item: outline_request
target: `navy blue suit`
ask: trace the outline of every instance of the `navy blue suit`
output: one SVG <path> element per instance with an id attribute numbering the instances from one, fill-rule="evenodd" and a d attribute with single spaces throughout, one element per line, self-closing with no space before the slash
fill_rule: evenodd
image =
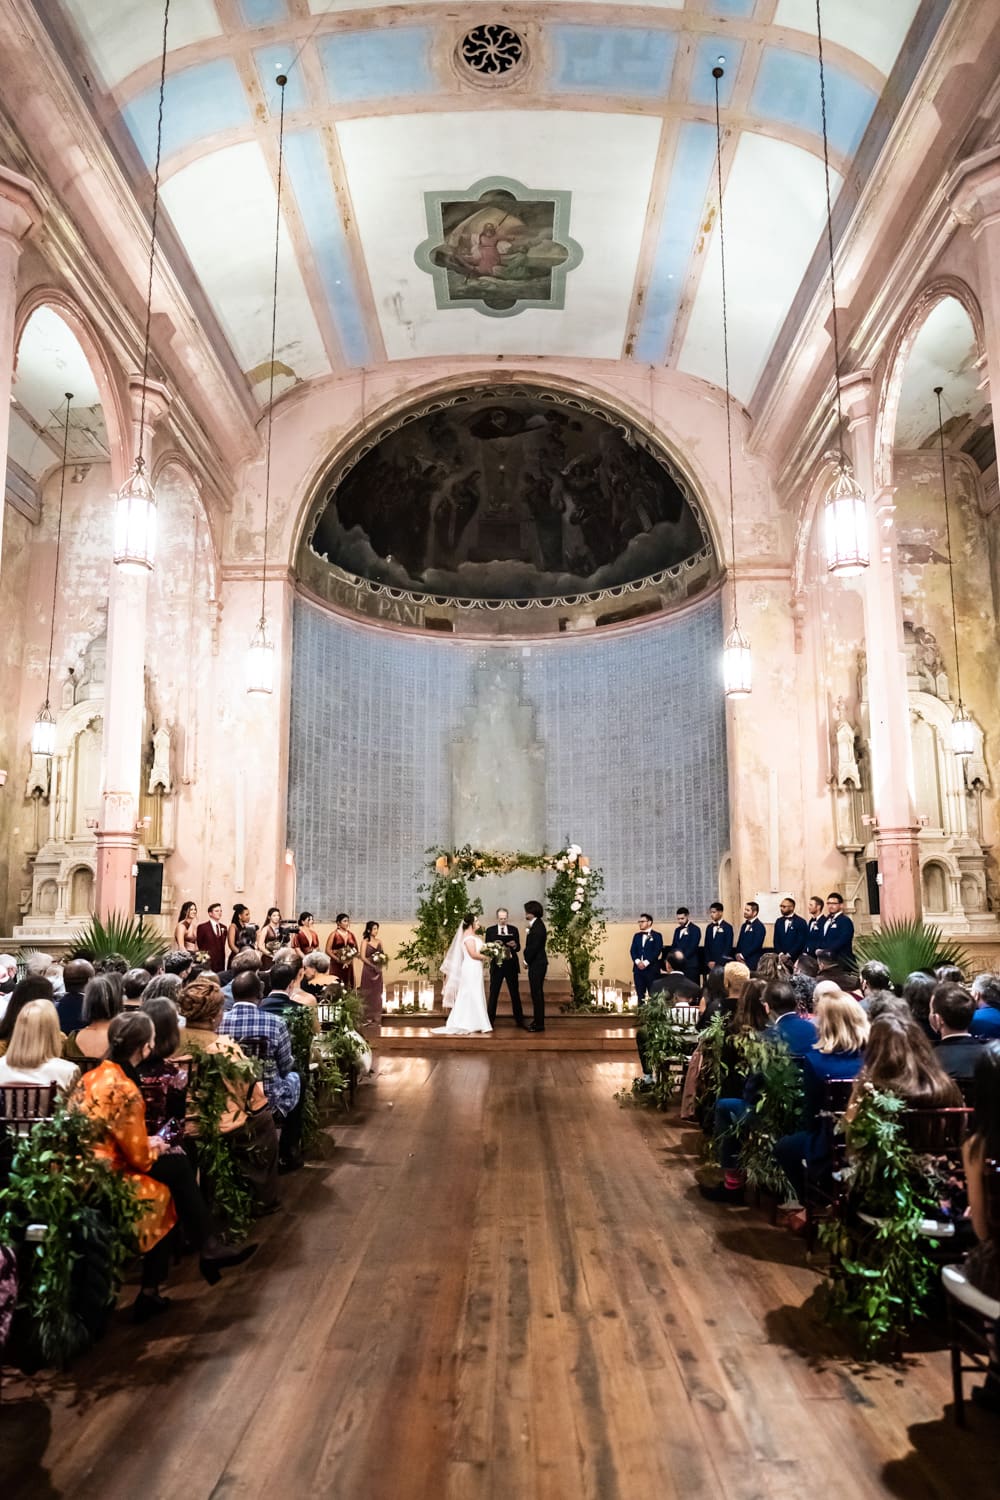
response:
<path id="1" fill-rule="evenodd" d="M 689 922 L 684 926 L 675 928 L 670 949 L 679 951 L 684 955 L 683 971 L 688 978 L 697 981 L 699 970 L 698 954 L 701 942 L 701 930 L 696 924 Z"/>
<path id="2" fill-rule="evenodd" d="M 825 919 L 822 915 L 810 919 L 807 924 L 807 939 L 804 952 L 815 955 L 819 948 L 824 947 L 823 938 L 823 928 Z"/>
<path id="3" fill-rule="evenodd" d="M 801 1057 L 815 1048 L 818 1040 L 818 1032 L 815 1022 L 809 1017 L 790 1012 L 779 1016 L 774 1023 L 773 1028 L 769 1028 L 778 1039 L 783 1042 L 792 1056 Z"/>
<path id="4" fill-rule="evenodd" d="M 775 921 L 773 945 L 775 952 L 786 955 L 792 963 L 806 950 L 809 937 L 809 924 L 798 914 L 794 913 L 789 917 L 780 917 Z"/>
<path id="5" fill-rule="evenodd" d="M 1000 1009 L 987 1005 L 980 1005 L 975 1012 L 970 1027 L 970 1033 L 975 1037 L 991 1040 L 1000 1038 Z"/>
<path id="6" fill-rule="evenodd" d="M 745 962 L 751 973 L 755 971 L 765 945 L 766 931 L 764 924 L 756 918 L 742 924 L 735 945 L 737 955 Z"/>
<path id="7" fill-rule="evenodd" d="M 855 956 L 853 950 L 854 923 L 846 914 L 841 913 L 834 917 L 827 917 L 824 922 L 822 938 L 819 947 L 830 951 L 843 966 L 853 969 L 855 965 Z"/>
<path id="8" fill-rule="evenodd" d="M 662 935 L 654 929 L 649 929 L 644 933 L 636 933 L 633 937 L 630 950 L 630 955 L 633 962 L 633 975 L 637 997 L 640 1003 L 644 1001 L 650 985 L 659 976 L 660 968 L 659 962 L 663 947 Z M 639 958 L 648 962 L 648 967 L 641 969 L 635 966 Z"/>
<path id="9" fill-rule="evenodd" d="M 706 972 L 711 965 L 723 964 L 732 957 L 734 942 L 734 930 L 730 923 L 724 920 L 718 923 L 710 923 L 706 926 L 703 954 Z"/>

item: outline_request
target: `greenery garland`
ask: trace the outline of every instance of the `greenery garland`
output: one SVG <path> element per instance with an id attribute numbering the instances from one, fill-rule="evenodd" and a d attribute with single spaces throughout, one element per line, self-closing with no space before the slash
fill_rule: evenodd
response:
<path id="1" fill-rule="evenodd" d="M 638 1079 L 634 1080 L 630 1090 L 616 1096 L 622 1102 L 635 1102 L 662 1110 L 667 1108 L 682 1082 L 683 1074 L 674 1064 L 687 1060 L 692 1050 L 690 1027 L 678 1025 L 673 1005 L 658 997 L 646 1002 L 639 1010 L 639 1030 L 642 1034 L 645 1054 L 654 1081 L 651 1086 Z"/>
<path id="2" fill-rule="evenodd" d="M 244 1240 L 252 1222 L 253 1198 L 239 1169 L 226 1132 L 221 1129 L 221 1119 L 233 1103 L 233 1096 L 247 1097 L 260 1073 L 253 1059 L 238 1057 L 226 1050 L 209 1051 L 196 1046 L 191 1049 L 196 1062 L 191 1071 L 189 1095 L 197 1117 L 197 1150 L 199 1170 L 210 1189 L 212 1204 L 222 1222 L 225 1236 L 234 1241 Z"/>
<path id="3" fill-rule="evenodd" d="M 723 1050 L 727 1039 L 726 1016 L 719 1010 L 701 1033 L 699 1045 L 701 1058 L 695 1107 L 700 1120 L 705 1111 L 713 1107 L 720 1096 L 721 1087 Z"/>
<path id="4" fill-rule="evenodd" d="M 590 980 L 591 967 L 600 955 L 606 931 L 604 912 L 598 901 L 605 885 L 600 870 L 580 866 L 579 860 L 570 860 L 568 853 L 560 857 L 559 864 L 568 861 L 561 869 L 557 867 L 555 878 L 547 894 L 546 906 L 549 950 L 566 958 L 571 982 L 573 1010 L 588 1008 L 593 1002 Z"/>
<path id="5" fill-rule="evenodd" d="M 753 1034 L 740 1040 L 739 1045 L 747 1061 L 749 1072 L 756 1077 L 756 1091 L 753 1105 L 739 1125 L 740 1143 L 740 1164 L 750 1189 L 776 1194 L 784 1201 L 793 1196 L 793 1189 L 774 1155 L 774 1146 L 777 1140 L 797 1129 L 801 1121 L 804 1098 L 802 1068 L 783 1043 Z"/>
<path id="6" fill-rule="evenodd" d="M 482 901 L 469 895 L 465 878 L 460 874 L 443 873 L 436 869 L 430 879 L 418 886 L 418 903 L 413 934 L 410 940 L 400 946 L 397 956 L 409 972 L 428 978 L 438 987 L 441 983 L 441 964 L 465 915 L 470 912 L 477 916 L 482 915 Z"/>
<path id="7" fill-rule="evenodd" d="M 51 1119 L 39 1121 L 16 1148 L 8 1185 L 0 1194 L 0 1242 L 23 1245 L 29 1224 L 45 1225 L 45 1236 L 33 1246 L 21 1283 L 19 1305 L 30 1321 L 31 1335 L 44 1363 L 61 1366 L 86 1347 L 102 1329 L 124 1279 L 126 1267 L 138 1251 L 137 1224 L 149 1206 L 138 1198 L 126 1175 L 114 1171 L 94 1150 L 108 1134 L 103 1123 L 79 1110 L 70 1110 L 60 1103 Z"/>
<path id="8" fill-rule="evenodd" d="M 837 1126 L 846 1136 L 851 1155 L 850 1178 L 852 1203 L 879 1221 L 874 1225 L 862 1224 L 853 1230 L 837 1219 L 820 1226 L 820 1242 L 835 1257 L 836 1269 L 828 1297 L 831 1314 L 853 1326 L 868 1351 L 903 1335 L 924 1310 L 934 1281 L 934 1265 L 927 1252 L 935 1243 L 919 1233 L 920 1221 L 939 1212 L 932 1196 L 932 1185 L 907 1143 L 898 1117 L 907 1106 L 897 1095 L 878 1091 L 869 1085 L 861 1091 L 853 1120 Z"/>

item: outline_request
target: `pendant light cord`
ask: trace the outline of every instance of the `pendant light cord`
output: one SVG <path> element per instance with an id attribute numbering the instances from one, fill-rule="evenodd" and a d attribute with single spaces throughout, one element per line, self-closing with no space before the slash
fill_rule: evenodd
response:
<path id="1" fill-rule="evenodd" d="M 154 266 L 157 237 L 165 87 L 170 0 L 164 0 L 164 4 L 155 160 L 148 267 L 139 427 L 138 438 L 138 450 L 135 461 L 136 470 L 141 474 L 144 469 L 143 445 L 145 432 L 146 394 L 150 349 L 151 317 Z"/>
<path id="2" fill-rule="evenodd" d="M 832 310 L 831 330 L 834 350 L 836 407 L 837 411 L 837 443 L 843 467 L 846 458 L 843 440 L 843 411 L 840 384 L 840 370 L 841 366 L 832 215 L 831 175 L 829 153 L 827 106 L 821 8 L 821 0 L 816 0 L 816 22 L 819 70 L 821 117 L 826 207 L 826 230 Z"/>
<path id="3" fill-rule="evenodd" d="M 70 407 L 73 397 L 72 393 L 65 393 L 66 409 L 64 423 L 62 462 L 56 538 L 56 545 L 50 618 L 50 632 L 45 699 L 45 709 L 49 709 L 54 640 L 55 616 L 57 597 L 66 475 L 70 421 Z"/>
<path id="4" fill-rule="evenodd" d="M 956 669 L 956 684 L 959 712 L 963 711 L 963 704 L 960 675 L 957 612 L 954 577 L 954 567 L 946 471 L 945 445 L 943 428 L 942 399 L 943 386 L 934 387 L 937 402 L 939 422 L 939 442 L 942 484 L 946 526 L 946 543 L 949 565 L 950 596 Z"/>
<path id="5" fill-rule="evenodd" d="M 733 617 L 734 629 L 738 629 L 738 611 L 736 595 L 736 558 L 732 435 L 726 270 L 721 148 L 720 80 L 724 75 L 724 69 L 719 63 L 713 70 L 715 93 L 715 113 L 717 144 L 717 178 L 719 203 L 718 214 L 720 253 L 724 368 L 726 407 L 727 453 L 728 469 Z"/>
<path id="6" fill-rule="evenodd" d="M 277 179 L 277 194 L 273 270 L 271 339 L 269 386 L 266 438 L 264 515 L 263 552 L 261 587 L 261 606 L 260 625 L 263 630 L 266 621 L 265 600 L 269 521 L 271 471 L 271 452 L 275 375 L 276 335 L 278 296 L 281 208 L 283 169 L 283 142 L 284 136 L 286 75 L 279 74 L 276 80 L 280 90 L 279 138 Z"/>

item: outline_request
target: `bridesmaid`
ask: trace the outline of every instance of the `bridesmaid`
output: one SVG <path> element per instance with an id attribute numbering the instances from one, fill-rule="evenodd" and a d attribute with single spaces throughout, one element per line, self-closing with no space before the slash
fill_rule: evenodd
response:
<path id="1" fill-rule="evenodd" d="M 280 909 L 276 907 L 268 909 L 265 923 L 260 930 L 257 942 L 257 946 L 262 958 L 262 970 L 270 969 L 273 959 L 273 955 L 281 945 L 280 925 L 282 920 Z"/>
<path id="2" fill-rule="evenodd" d="M 349 947 L 354 949 L 356 953 L 360 952 L 360 946 L 350 927 L 350 918 L 348 914 L 342 913 L 337 916 L 336 925 L 327 940 L 325 951 L 331 960 L 331 972 L 334 978 L 338 980 L 349 990 L 355 990 L 355 973 L 353 960 L 345 963 L 338 961 L 338 952 Z"/>
<path id="3" fill-rule="evenodd" d="M 243 904 L 235 904 L 231 922 L 228 929 L 227 939 L 229 964 L 242 949 L 256 946 L 257 929 L 250 921 L 250 908 Z"/>
<path id="4" fill-rule="evenodd" d="M 197 925 L 197 904 L 190 900 L 183 903 L 179 915 L 174 934 L 174 946 L 176 950 L 195 954 L 198 949 L 196 933 Z"/>
<path id="5" fill-rule="evenodd" d="M 362 965 L 360 992 L 364 1000 L 364 1023 L 381 1024 L 384 996 L 383 966 L 373 962 L 374 956 L 384 954 L 384 949 L 379 937 L 380 924 L 376 921 L 367 921 L 364 931 L 360 951 Z"/>
<path id="6" fill-rule="evenodd" d="M 315 930 L 313 914 L 307 911 L 301 913 L 298 919 L 298 930 L 292 939 L 290 946 L 304 956 L 313 951 L 319 947 L 319 937 Z"/>

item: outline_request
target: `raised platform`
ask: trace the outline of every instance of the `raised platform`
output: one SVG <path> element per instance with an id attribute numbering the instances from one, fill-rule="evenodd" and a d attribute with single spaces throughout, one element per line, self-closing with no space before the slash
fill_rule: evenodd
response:
<path id="1" fill-rule="evenodd" d="M 498 1015 L 498 1024 L 492 1033 L 474 1036 L 446 1035 L 440 1029 L 446 1024 L 446 1013 L 426 1016 L 390 1018 L 384 1023 L 379 1036 L 370 1038 L 373 1051 L 380 1052 L 430 1053 L 443 1051 L 480 1052 L 600 1052 L 635 1056 L 635 1022 L 608 1017 L 547 1015 L 545 1033 L 531 1033 L 515 1027 L 509 1016 Z"/>

